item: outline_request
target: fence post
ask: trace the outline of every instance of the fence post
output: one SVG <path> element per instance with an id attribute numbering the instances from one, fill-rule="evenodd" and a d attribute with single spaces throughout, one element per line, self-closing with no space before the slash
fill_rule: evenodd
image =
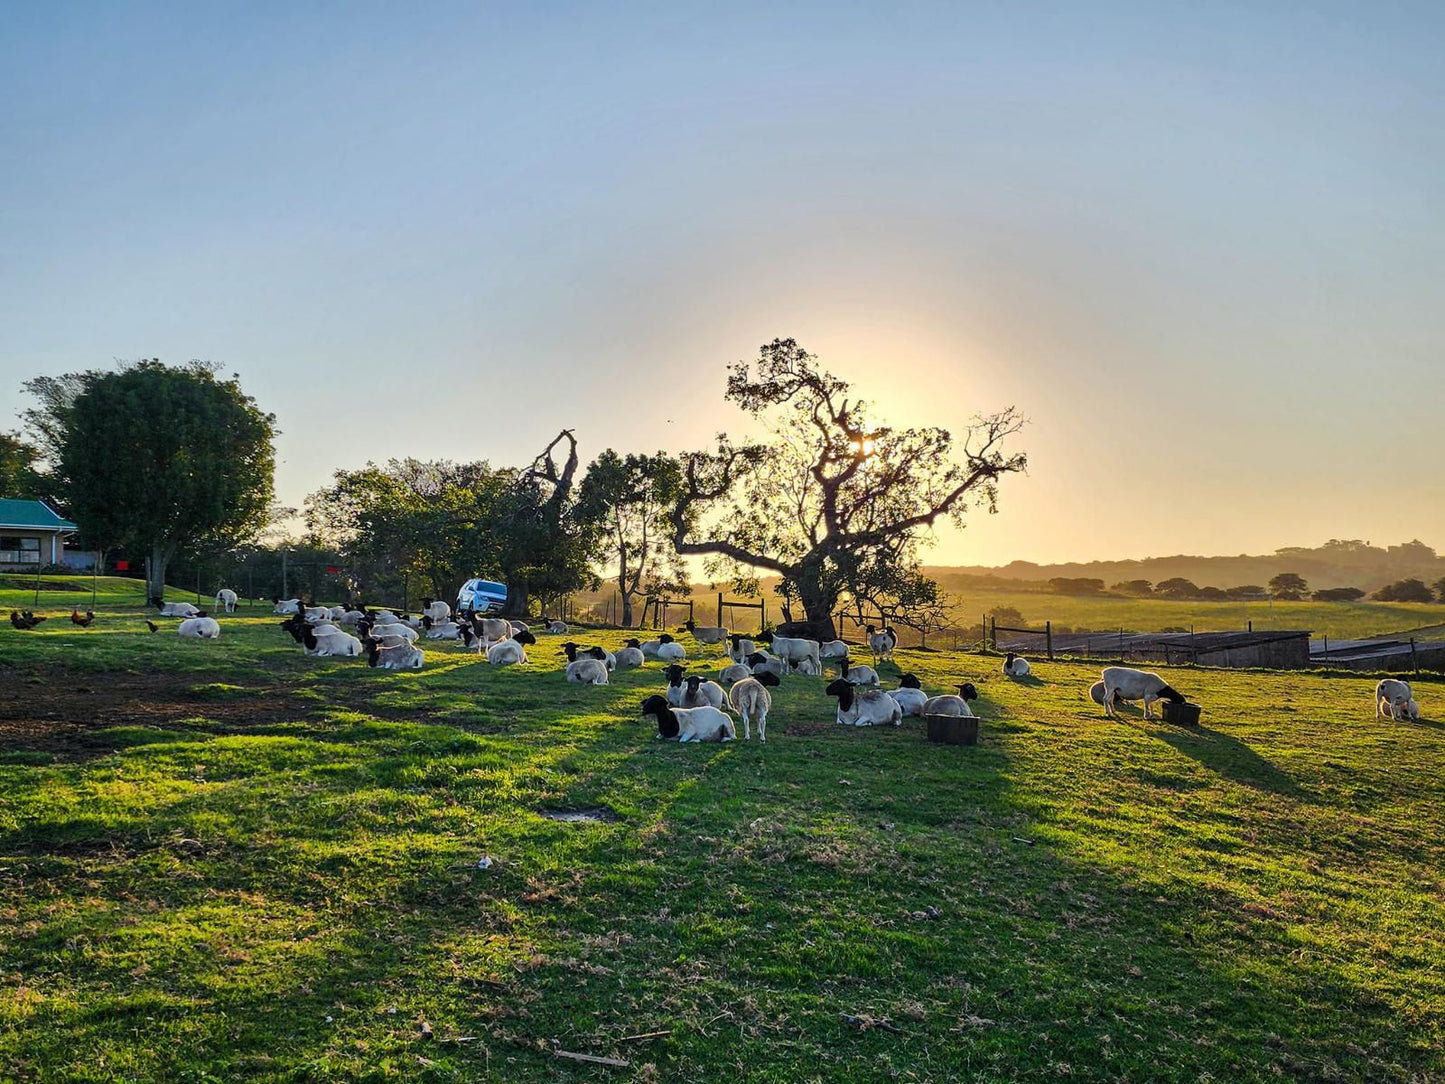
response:
<path id="1" fill-rule="evenodd" d="M 996 618 L 990 618 L 989 645 L 995 652 L 997 650 L 996 629 Z"/>
<path id="2" fill-rule="evenodd" d="M 1119 655 L 1120 661 L 1124 661 L 1126 657 L 1125 655 L 1124 640 L 1124 634 L 1122 626 L 1119 631 Z"/>
<path id="3" fill-rule="evenodd" d="M 1252 633 L 1252 619 L 1247 621 L 1247 631 Z"/>
<path id="4" fill-rule="evenodd" d="M 1418 659 L 1416 648 L 1416 639 L 1412 636 L 1410 640 L 1411 658 L 1413 671 L 1417 676 L 1419 672 Z"/>
<path id="5" fill-rule="evenodd" d="M 1051 628 L 1051 621 L 1046 621 L 1046 650 L 1048 661 L 1053 661 L 1052 633 Z"/>
<path id="6" fill-rule="evenodd" d="M 718 591 L 717 598 L 717 626 L 721 628 L 724 624 L 723 615 L 723 593 Z"/>

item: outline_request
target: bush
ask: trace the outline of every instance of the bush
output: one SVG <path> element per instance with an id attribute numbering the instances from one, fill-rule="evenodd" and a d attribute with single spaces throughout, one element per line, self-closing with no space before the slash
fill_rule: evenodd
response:
<path id="1" fill-rule="evenodd" d="M 1403 602 L 1434 602 L 1434 594 L 1423 581 L 1415 578 L 1407 578 L 1388 585 L 1376 591 L 1373 597 L 1378 601 Z"/>
<path id="2" fill-rule="evenodd" d="M 1336 588 L 1318 590 L 1313 593 L 1312 597 L 1315 601 L 1326 602 L 1354 602 L 1365 597 L 1366 592 L 1361 589 L 1352 587 L 1340 587 Z"/>

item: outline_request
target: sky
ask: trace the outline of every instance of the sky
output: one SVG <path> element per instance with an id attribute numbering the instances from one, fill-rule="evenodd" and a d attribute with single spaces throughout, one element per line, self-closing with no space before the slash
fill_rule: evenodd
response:
<path id="1" fill-rule="evenodd" d="M 1338 537 L 1445 544 L 1445 8 L 1437 3 L 1101 3 L 779 4 L 48 4 L 11 7 L 0 41 L 0 429 L 24 404 L 23 379 L 143 357 L 217 362 L 278 418 L 277 496 L 296 506 L 336 470 L 401 456 L 525 463 L 562 428 L 576 428 L 583 451 L 685 449 L 748 426 L 722 396 L 727 366 L 775 337 L 795 337 L 895 423 L 963 428 L 974 414 L 1018 406 L 1030 471 L 1003 484 L 999 513 L 939 532 L 929 563 L 978 564 L 1266 551 Z"/>

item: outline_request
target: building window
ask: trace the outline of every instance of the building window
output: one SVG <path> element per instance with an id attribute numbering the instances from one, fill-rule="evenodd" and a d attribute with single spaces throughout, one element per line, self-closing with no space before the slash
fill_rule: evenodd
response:
<path id="1" fill-rule="evenodd" d="M 41 564 L 41 539 L 32 537 L 18 537 L 6 536 L 0 538 L 0 564 Z"/>

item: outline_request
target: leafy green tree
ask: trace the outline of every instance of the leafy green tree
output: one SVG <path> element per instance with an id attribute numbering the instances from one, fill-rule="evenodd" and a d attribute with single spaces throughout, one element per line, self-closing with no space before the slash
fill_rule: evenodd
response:
<path id="1" fill-rule="evenodd" d="M 1437 601 L 1445 603 L 1445 576 L 1433 583 L 1436 594 Z"/>
<path id="2" fill-rule="evenodd" d="M 918 553 L 940 518 L 961 524 L 970 504 L 996 511 L 999 479 L 1025 468 L 1024 454 L 1006 454 L 1001 446 L 1021 428 L 1023 420 L 1013 409 L 974 420 L 958 448 L 950 431 L 940 428 L 896 428 L 873 421 L 866 403 L 851 397 L 848 383 L 819 368 L 814 357 L 790 338 L 763 345 L 755 365 L 740 361 L 732 367 L 725 396 L 751 416 L 769 424 L 773 435 L 766 443 L 739 447 L 720 437 L 716 450 L 684 456 L 682 492 L 671 513 L 674 546 L 680 554 L 708 555 L 740 581 L 760 571 L 779 575 L 786 617 L 798 606 L 817 636 L 834 636 L 832 614 L 844 594 L 882 608 L 918 589 L 922 577 Z"/>
<path id="3" fill-rule="evenodd" d="M 1055 593 L 1073 595 L 1090 595 L 1102 593 L 1105 586 L 1103 579 L 1076 577 L 1054 577 L 1048 581 L 1051 588 Z"/>
<path id="4" fill-rule="evenodd" d="M 1200 590 L 1198 586 L 1188 579 L 1181 577 L 1173 577 L 1155 585 L 1155 594 L 1168 598 L 1177 599 L 1188 599 L 1197 598 Z"/>
<path id="5" fill-rule="evenodd" d="M 24 386 L 41 404 L 24 417 L 55 453 L 54 473 L 68 513 L 97 548 L 134 547 L 146 554 L 148 596 L 162 599 L 168 563 L 181 547 L 221 549 L 253 537 L 265 523 L 273 491 L 275 420 L 242 391 L 237 378 L 218 380 L 215 367 L 198 361 L 172 368 L 155 360 L 144 360 L 109 371 L 94 370 L 32 380 Z"/>
<path id="6" fill-rule="evenodd" d="M 1153 593 L 1154 587 L 1148 579 L 1134 579 L 1117 583 L 1112 586 L 1111 590 L 1119 593 L 1143 596 Z"/>
<path id="7" fill-rule="evenodd" d="M 1271 578 L 1269 582 L 1269 589 L 1274 598 L 1289 601 L 1297 601 L 1303 598 L 1308 592 L 1308 584 L 1304 578 L 1296 573 L 1280 573 Z"/>
<path id="8" fill-rule="evenodd" d="M 48 495 L 43 478 L 38 468 L 41 457 L 39 451 L 32 445 L 15 434 L 0 434 L 0 498 L 40 499 Z"/>
<path id="9" fill-rule="evenodd" d="M 1376 591 L 1373 597 L 1376 601 L 1398 602 L 1434 602 L 1434 595 L 1430 588 L 1419 578 L 1406 578 L 1388 585 Z"/>
<path id="10" fill-rule="evenodd" d="M 1329 602 L 1350 602 L 1357 601 L 1365 597 L 1366 592 L 1362 589 L 1351 587 L 1341 587 L 1316 590 L 1311 597 L 1316 601 Z"/>
<path id="11" fill-rule="evenodd" d="M 1247 584 L 1228 588 L 1227 595 L 1232 599 L 1240 599 L 1245 600 L 1264 597 L 1268 593 L 1263 585 Z"/>
<path id="12" fill-rule="evenodd" d="M 633 626 L 633 599 L 640 593 L 652 595 L 681 591 L 686 585 L 685 572 L 672 546 L 668 515 L 681 489 L 681 470 L 677 461 L 666 453 L 621 455 L 608 448 L 590 464 L 579 489 L 578 504 L 580 517 L 599 526 L 599 549 L 605 547 L 609 562 L 616 561 L 613 576 L 621 601 L 623 626 Z"/>

